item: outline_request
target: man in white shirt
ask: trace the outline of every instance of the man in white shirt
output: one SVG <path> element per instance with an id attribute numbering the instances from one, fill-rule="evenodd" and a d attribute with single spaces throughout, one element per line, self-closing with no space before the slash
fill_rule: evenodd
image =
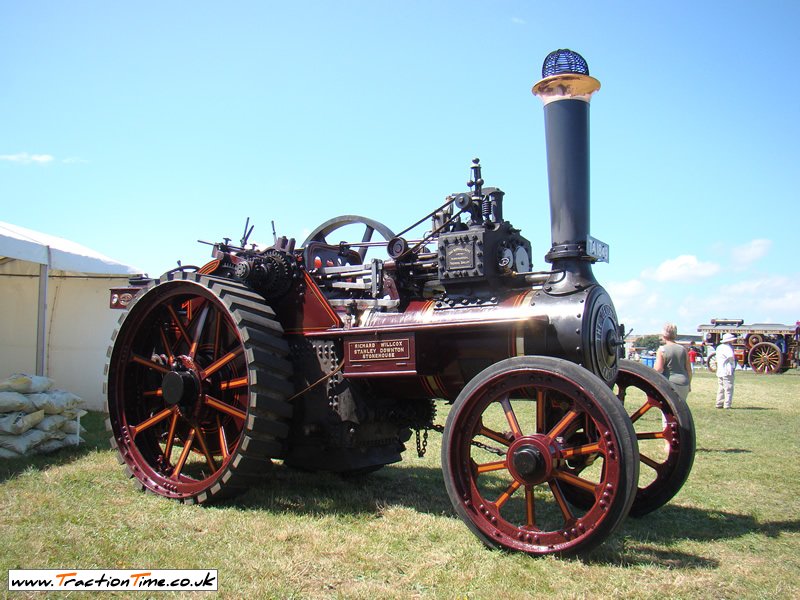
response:
<path id="1" fill-rule="evenodd" d="M 738 337 L 730 333 L 725 333 L 722 337 L 721 343 L 716 349 L 716 372 L 718 379 L 718 387 L 716 401 L 716 408 L 722 408 L 729 409 L 731 408 L 734 385 L 734 376 L 736 364 L 736 359 L 733 348 L 729 344 L 735 341 Z"/>

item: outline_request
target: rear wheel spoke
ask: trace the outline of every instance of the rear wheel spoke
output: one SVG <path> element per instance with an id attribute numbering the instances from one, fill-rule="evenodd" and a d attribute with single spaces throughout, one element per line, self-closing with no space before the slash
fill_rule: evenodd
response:
<path id="1" fill-rule="evenodd" d="M 209 395 L 206 395 L 205 400 L 206 405 L 216 410 L 229 415 L 235 418 L 243 420 L 246 419 L 246 412 L 238 408 L 229 405 Z"/>
<path id="2" fill-rule="evenodd" d="M 183 449 L 175 466 L 171 478 L 177 480 L 179 477 L 182 470 L 191 451 L 195 435 L 196 428 L 191 428 L 186 439 L 183 444 Z"/>
<path id="3" fill-rule="evenodd" d="M 169 408 L 166 408 L 160 411 L 139 424 L 134 426 L 132 425 L 128 427 L 132 438 L 134 438 L 143 431 L 159 423 L 174 413 L 176 412 L 174 406 Z"/>

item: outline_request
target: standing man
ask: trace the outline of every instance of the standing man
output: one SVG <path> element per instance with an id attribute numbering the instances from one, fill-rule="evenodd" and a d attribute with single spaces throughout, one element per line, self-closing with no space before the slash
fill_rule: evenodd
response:
<path id="1" fill-rule="evenodd" d="M 731 409 L 734 385 L 734 376 L 736 364 L 736 358 L 730 343 L 734 342 L 737 338 L 734 334 L 729 333 L 725 333 L 722 337 L 721 343 L 716 347 L 716 372 L 718 379 L 718 387 L 716 401 L 716 408 Z"/>

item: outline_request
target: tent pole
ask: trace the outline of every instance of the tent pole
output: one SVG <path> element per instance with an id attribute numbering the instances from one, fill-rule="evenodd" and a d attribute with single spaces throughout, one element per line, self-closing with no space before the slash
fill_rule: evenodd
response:
<path id="1" fill-rule="evenodd" d="M 40 264 L 38 304 L 37 325 L 36 370 L 36 374 L 42 376 L 46 376 L 47 372 L 47 354 L 46 350 L 47 332 L 47 300 L 48 290 L 49 268 L 48 264 Z M 48 246 L 48 259 L 50 254 Z"/>

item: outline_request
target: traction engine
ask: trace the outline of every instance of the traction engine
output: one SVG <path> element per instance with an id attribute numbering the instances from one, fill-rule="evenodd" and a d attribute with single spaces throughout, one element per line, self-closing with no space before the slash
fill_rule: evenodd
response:
<path id="1" fill-rule="evenodd" d="M 547 270 L 533 270 L 531 243 L 504 216 L 504 191 L 485 185 L 480 160 L 473 160 L 468 189 L 448 196 L 445 202 L 411 227 L 397 234 L 378 221 L 350 214 L 319 225 L 302 244 L 281 236 L 267 249 L 248 244 L 251 226 L 236 246 L 228 239 L 213 245 L 212 261 L 201 267 L 180 267 L 151 282 L 133 298 L 114 335 L 106 371 L 110 437 L 130 475 L 146 490 L 187 503 L 203 503 L 230 497 L 267 478 L 273 466 L 361 475 L 398 461 L 415 431 L 418 450 L 424 450 L 429 429 L 443 432 L 441 462 L 447 491 L 456 513 L 485 545 L 534 554 L 577 554 L 602 543 L 629 514 L 641 516 L 667 503 L 689 475 L 694 455 L 694 429 L 690 412 L 659 373 L 620 357 L 623 333 L 610 297 L 593 275 L 593 263 L 608 260 L 608 246 L 589 236 L 589 101 L 600 85 L 578 53 L 561 50 L 549 54 L 533 91 L 544 103 L 552 237 Z M 355 225 L 364 230 L 360 240 L 338 241 L 335 232 Z M 435 406 L 440 401 L 451 405 L 444 427 L 435 423 Z M 427 233 L 409 240 L 408 232 L 429 219 Z"/>

